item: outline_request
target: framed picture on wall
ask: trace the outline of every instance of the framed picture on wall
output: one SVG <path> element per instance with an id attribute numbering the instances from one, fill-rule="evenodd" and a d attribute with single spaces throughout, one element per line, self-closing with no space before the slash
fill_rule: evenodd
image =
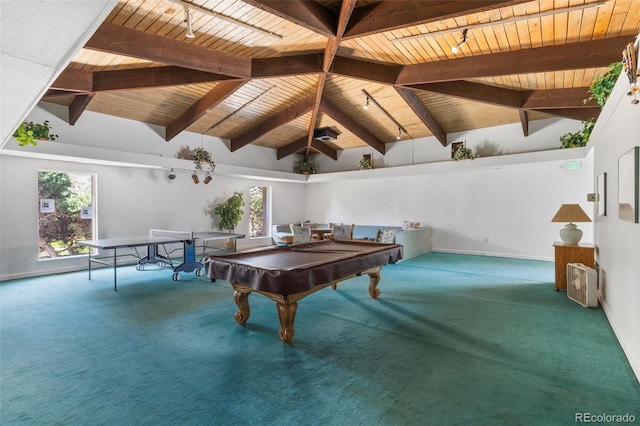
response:
<path id="1" fill-rule="evenodd" d="M 619 157 L 618 166 L 618 205 L 619 219 L 638 223 L 639 217 L 639 194 L 640 186 L 639 165 L 640 147 L 636 146 Z"/>
<path id="2" fill-rule="evenodd" d="M 606 216 L 607 210 L 606 205 L 607 207 L 607 176 L 606 172 L 598 176 L 597 181 L 597 196 L 596 200 L 597 210 L 597 214 L 602 216 Z"/>

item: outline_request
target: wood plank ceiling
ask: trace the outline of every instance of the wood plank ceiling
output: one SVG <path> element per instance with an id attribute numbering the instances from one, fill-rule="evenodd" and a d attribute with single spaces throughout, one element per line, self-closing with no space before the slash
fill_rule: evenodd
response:
<path id="1" fill-rule="evenodd" d="M 388 142 L 433 136 L 445 147 L 448 133 L 518 122 L 527 136 L 529 121 L 554 116 L 581 120 L 597 116 L 600 110 L 594 102 L 584 103 L 591 80 L 612 62 L 621 60 L 621 51 L 640 32 L 640 1 L 634 0 L 381 0 L 184 0 L 122 0 L 42 99 L 68 106 L 71 125 L 88 110 L 166 127 L 167 142 L 184 130 L 229 139 L 232 152 L 251 144 L 277 149 L 278 159 L 296 153 L 320 153 L 336 159 L 339 150 L 369 145 L 384 155 Z M 314 137 L 320 128 L 329 128 L 338 134 L 336 139 L 324 141 Z M 189 23 L 195 38 L 186 37 Z M 368 95 L 371 107 L 363 109 Z"/>

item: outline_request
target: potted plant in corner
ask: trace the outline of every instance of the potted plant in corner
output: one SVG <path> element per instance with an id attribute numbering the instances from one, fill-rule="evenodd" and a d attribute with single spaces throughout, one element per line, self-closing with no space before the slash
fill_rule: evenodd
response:
<path id="1" fill-rule="evenodd" d="M 243 192 L 236 192 L 224 202 L 220 203 L 215 207 L 214 212 L 220 218 L 218 226 L 219 230 L 228 230 L 229 233 L 233 233 L 236 227 L 243 215 L 243 208 L 245 204 L 243 197 Z M 228 247 L 233 247 L 234 245 L 233 239 L 226 243 Z"/>
<path id="2" fill-rule="evenodd" d="M 316 163 L 308 159 L 303 160 L 295 162 L 293 170 L 295 173 L 304 174 L 312 174 L 317 173 L 318 167 Z"/>
<path id="3" fill-rule="evenodd" d="M 13 134 L 13 136 L 21 147 L 30 144 L 36 146 L 37 144 L 36 140 L 49 140 L 53 141 L 57 139 L 59 135 L 51 133 L 52 128 L 49 124 L 49 120 L 45 120 L 42 124 L 29 121 L 23 121 Z"/>
<path id="4" fill-rule="evenodd" d="M 478 157 L 478 156 L 474 154 L 472 150 L 463 145 L 460 145 L 456 150 L 452 158 L 452 161 L 473 160 Z"/>
<path id="5" fill-rule="evenodd" d="M 363 170 L 372 169 L 374 168 L 372 162 L 371 157 L 365 155 L 359 160 L 358 167 L 359 170 Z"/>

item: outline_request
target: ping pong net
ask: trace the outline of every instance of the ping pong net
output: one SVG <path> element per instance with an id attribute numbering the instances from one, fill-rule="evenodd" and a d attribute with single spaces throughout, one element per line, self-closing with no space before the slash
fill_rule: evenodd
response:
<path id="1" fill-rule="evenodd" d="M 149 231 L 149 237 L 154 237 L 169 238 L 177 240 L 175 241 L 180 241 L 193 240 L 194 236 L 192 231 L 179 231 L 167 230 L 155 229 L 151 228 Z"/>

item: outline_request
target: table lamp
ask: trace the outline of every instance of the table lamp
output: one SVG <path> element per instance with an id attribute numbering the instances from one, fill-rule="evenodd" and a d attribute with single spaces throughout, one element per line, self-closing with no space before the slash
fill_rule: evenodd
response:
<path id="1" fill-rule="evenodd" d="M 551 221 L 554 222 L 568 222 L 560 232 L 560 236 L 564 244 L 578 244 L 583 234 L 582 230 L 578 229 L 576 225 L 571 222 L 591 222 L 591 220 L 578 204 L 563 204 L 555 215 Z"/>

